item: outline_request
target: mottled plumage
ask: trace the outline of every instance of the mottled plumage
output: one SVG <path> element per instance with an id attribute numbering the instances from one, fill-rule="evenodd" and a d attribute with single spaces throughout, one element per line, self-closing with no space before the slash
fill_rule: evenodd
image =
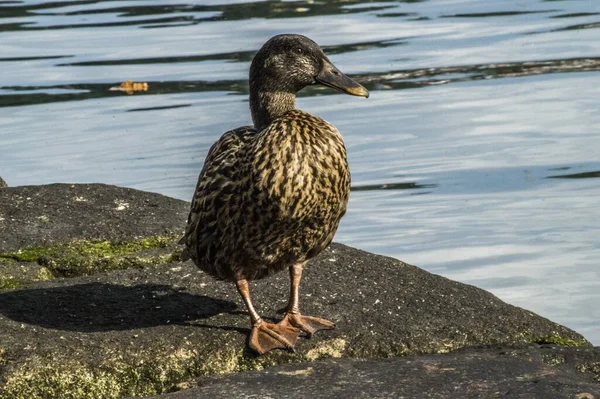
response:
<path id="1" fill-rule="evenodd" d="M 350 178 L 345 149 L 341 136 L 336 128 L 324 120 L 298 110 L 292 110 L 277 119 L 261 132 L 245 127 L 225 133 L 210 151 L 196 189 L 186 235 L 187 251 L 198 267 L 217 278 L 234 281 L 241 278 L 249 280 L 259 279 L 284 269 L 294 263 L 306 261 L 321 252 L 330 242 L 346 209 L 349 193 Z"/>
<path id="2" fill-rule="evenodd" d="M 255 127 L 242 127 L 226 132 L 210 149 L 198 180 L 184 238 L 183 259 L 191 258 L 199 268 L 219 279 L 235 281 L 248 307 L 256 332 L 250 347 L 262 353 L 276 347 L 290 347 L 301 329 L 311 333 L 307 320 L 312 319 L 314 330 L 332 328 L 333 324 L 325 320 L 300 316 L 297 301 L 297 291 L 302 263 L 320 253 L 331 241 L 346 210 L 350 188 L 350 176 L 342 137 L 335 127 L 323 119 L 294 108 L 295 93 L 307 85 L 318 82 L 357 95 L 368 96 L 368 92 L 336 69 L 313 41 L 298 35 L 279 35 L 267 42 L 253 60 L 250 73 L 251 109 Z M 260 279 L 289 267 L 293 282 L 288 314 L 297 316 L 288 326 L 274 325 L 262 321 L 252 307 L 246 281 Z"/>

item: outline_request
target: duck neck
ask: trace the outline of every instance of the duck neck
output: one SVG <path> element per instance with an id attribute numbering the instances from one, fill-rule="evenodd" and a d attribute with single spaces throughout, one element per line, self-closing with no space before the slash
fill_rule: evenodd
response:
<path id="1" fill-rule="evenodd" d="M 271 91 L 251 90 L 250 97 L 250 108 L 254 126 L 257 131 L 261 131 L 277 118 L 289 111 L 295 109 L 295 93 L 280 91 Z"/>

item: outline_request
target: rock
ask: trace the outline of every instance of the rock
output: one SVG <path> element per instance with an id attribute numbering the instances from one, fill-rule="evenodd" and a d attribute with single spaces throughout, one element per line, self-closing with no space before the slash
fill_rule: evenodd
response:
<path id="1" fill-rule="evenodd" d="M 121 242 L 138 238 L 182 234 L 189 209 L 189 204 L 183 201 L 152 193 L 101 184 L 49 184 L 51 185 L 10 187 L 0 191 L 0 252 L 9 252 L 29 247 L 48 246 L 69 243 L 75 240 L 108 240 Z"/>
<path id="2" fill-rule="evenodd" d="M 419 398 L 441 399 L 454 398 L 480 398 L 484 397 L 592 399 L 600 397 L 600 385 L 592 372 L 581 371 L 596 361 L 596 374 L 600 369 L 597 362 L 600 358 L 600 348 L 570 348 L 546 346 L 528 346 L 530 347 L 473 348 L 440 355 L 429 355 L 384 359 L 329 359 L 320 361 L 281 365 L 258 372 L 239 373 L 223 377 L 205 377 L 197 381 L 199 387 L 154 398 L 175 399 L 265 397 L 297 399 L 312 398 Z"/>
<path id="3" fill-rule="evenodd" d="M 177 263 L 177 241 L 184 227 L 189 204 L 160 195 L 104 185 L 51 185 L 7 188 L 0 191 L 0 282 L 7 281 L 0 293 L 0 398 L 113 398 L 154 395 L 175 390 L 201 376 L 252 370 L 284 363 L 313 361 L 328 358 L 382 358 L 451 352 L 466 347 L 494 344 L 551 343 L 569 346 L 591 346 L 584 336 L 525 310 L 506 304 L 486 291 L 437 276 L 397 260 L 334 244 L 309 263 L 300 289 L 303 313 L 324 317 L 338 324 L 335 330 L 317 333 L 313 339 L 300 339 L 295 354 L 278 350 L 258 358 L 244 348 L 250 323 L 233 284 L 214 280 L 189 263 Z M 286 272 L 250 285 L 259 312 L 272 320 L 280 317 L 275 311 L 285 305 L 289 283 Z M 332 367 L 347 367 L 340 363 L 330 363 Z"/>
<path id="4" fill-rule="evenodd" d="M 53 277 L 68 277 L 91 274 L 102 271 L 148 266 L 166 262 L 173 256 L 173 252 L 180 253 L 175 241 L 182 236 L 189 207 L 188 203 L 156 194 L 101 184 L 78 185 L 66 184 L 52 184 L 43 186 L 10 187 L 0 191 L 0 288 L 13 288 L 28 282 L 46 280 Z"/>
<path id="5" fill-rule="evenodd" d="M 1 176 L 0 178 L 0 188 L 4 188 L 8 186 L 4 179 Z"/>

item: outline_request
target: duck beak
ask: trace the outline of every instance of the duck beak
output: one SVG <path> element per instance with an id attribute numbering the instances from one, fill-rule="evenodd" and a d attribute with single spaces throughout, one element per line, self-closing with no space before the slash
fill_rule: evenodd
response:
<path id="1" fill-rule="evenodd" d="M 367 89 L 341 72 L 331 63 L 327 62 L 320 73 L 315 79 L 317 83 L 330 87 L 351 95 L 360 96 L 367 98 L 369 97 L 369 93 Z"/>

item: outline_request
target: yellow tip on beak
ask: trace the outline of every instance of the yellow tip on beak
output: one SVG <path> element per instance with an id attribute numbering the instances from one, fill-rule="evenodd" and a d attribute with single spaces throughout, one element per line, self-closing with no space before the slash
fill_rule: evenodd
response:
<path id="1" fill-rule="evenodd" d="M 327 63 L 319 75 L 316 77 L 316 81 L 321 84 L 338 90 L 351 95 L 369 98 L 369 91 L 364 87 L 338 70 L 332 63 Z"/>
<path id="2" fill-rule="evenodd" d="M 359 86 L 348 88 L 344 91 L 351 95 L 355 96 L 359 96 L 363 97 L 368 98 L 370 94 L 368 90 L 364 87 L 362 85 L 356 84 Z"/>

